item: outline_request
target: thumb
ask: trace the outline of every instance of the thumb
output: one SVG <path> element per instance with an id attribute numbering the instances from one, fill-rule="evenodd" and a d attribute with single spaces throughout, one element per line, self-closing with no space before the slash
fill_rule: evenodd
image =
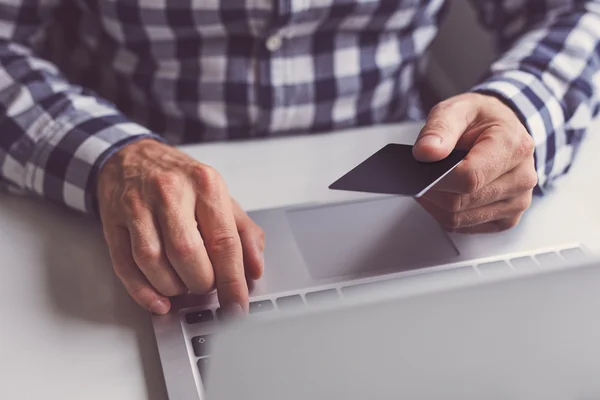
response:
<path id="1" fill-rule="evenodd" d="M 420 132 L 413 148 L 413 155 L 418 161 L 429 162 L 439 161 L 449 156 L 459 140 L 471 122 L 470 114 L 473 107 L 467 101 L 454 101 L 450 99 L 439 104 L 432 109 L 428 117 L 425 125 Z"/>

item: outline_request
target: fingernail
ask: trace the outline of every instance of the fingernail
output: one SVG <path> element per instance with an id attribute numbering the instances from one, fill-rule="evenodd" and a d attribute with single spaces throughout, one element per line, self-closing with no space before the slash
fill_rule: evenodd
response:
<path id="1" fill-rule="evenodd" d="M 442 143 L 442 139 L 440 136 L 433 134 L 429 134 L 420 138 L 416 144 L 418 146 L 431 146 L 435 147 L 441 145 Z"/>
<path id="2" fill-rule="evenodd" d="M 151 306 L 151 311 L 157 314 L 162 315 L 168 313 L 168 312 L 170 308 L 168 304 L 163 300 L 162 299 L 158 299 L 153 302 Z"/>

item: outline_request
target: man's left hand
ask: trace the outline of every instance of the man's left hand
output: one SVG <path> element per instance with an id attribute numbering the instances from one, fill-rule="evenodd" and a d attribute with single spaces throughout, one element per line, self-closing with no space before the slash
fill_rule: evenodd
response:
<path id="1" fill-rule="evenodd" d="M 413 153 L 416 159 L 428 162 L 440 160 L 448 156 L 455 147 L 469 150 L 468 155 L 459 165 L 423 196 L 417 200 L 445 229 L 461 233 L 499 232 L 516 226 L 531 203 L 533 189 L 538 182 L 534 162 L 534 141 L 514 112 L 497 98 L 477 93 L 467 93 L 445 100 L 433 108 L 415 144 Z"/>

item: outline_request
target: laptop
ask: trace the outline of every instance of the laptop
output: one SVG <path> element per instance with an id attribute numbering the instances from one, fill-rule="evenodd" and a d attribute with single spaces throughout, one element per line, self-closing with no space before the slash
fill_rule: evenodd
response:
<path id="1" fill-rule="evenodd" d="M 574 399 L 588 400 L 600 398 L 600 342 L 600 289 L 600 260 L 595 260 L 514 275 L 448 288 L 437 288 L 417 295 L 411 289 L 410 280 L 401 279 L 355 291 L 346 300 L 287 313 L 275 312 L 225 324 L 212 343 L 213 361 L 204 376 L 207 398 L 223 400 L 269 400 L 342 399 L 346 400 L 449 399 L 466 400 L 499 399 L 555 400 Z"/>
<path id="2" fill-rule="evenodd" d="M 266 232 L 265 269 L 263 277 L 251 285 L 250 319 L 295 312 L 299 309 L 349 301 L 353 293 L 367 287 L 385 286 L 387 282 L 404 282 L 405 292 L 417 296 L 442 288 L 448 289 L 469 285 L 483 285 L 490 280 L 525 276 L 532 272 L 549 270 L 568 264 L 579 264 L 595 256 L 598 245 L 589 241 L 600 236 L 600 229 L 575 208 L 570 207 L 569 212 L 557 213 L 557 209 L 564 209 L 559 196 L 553 199 L 551 206 L 546 199 L 537 199 L 518 227 L 503 233 L 473 236 L 446 233 L 411 197 L 377 196 L 372 198 L 329 204 L 313 204 L 256 211 L 249 214 Z M 153 316 L 153 325 L 169 399 L 206 399 L 206 372 L 211 370 L 211 342 L 227 323 L 219 319 L 216 295 L 205 296 L 186 296 L 173 299 L 171 312 L 164 316 Z M 385 325 L 378 326 L 363 313 L 361 322 L 381 332 Z M 248 365 L 251 353 L 240 353 L 240 365 Z M 273 339 L 278 336 L 277 326 L 266 336 Z M 264 375 L 262 384 L 270 385 L 273 377 Z M 231 364 L 233 355 L 226 352 L 223 358 Z M 233 372 L 227 375 L 234 382 L 244 382 L 241 377 L 232 378 Z M 378 365 L 370 374 L 379 374 L 384 367 Z M 305 320 L 312 324 L 319 317 L 311 316 Z M 548 227 L 539 227 L 539 221 L 549 221 Z M 301 318 L 285 326 L 298 326 Z M 440 351 L 451 352 L 450 348 L 437 347 Z M 217 377 L 215 388 L 223 388 Z M 443 318 L 443 313 L 433 312 L 437 318 Z M 408 351 L 407 358 L 418 354 Z M 565 207 L 569 206 L 569 199 L 565 199 Z M 378 340 L 374 333 L 369 339 Z M 396 351 L 408 348 L 405 344 Z"/>

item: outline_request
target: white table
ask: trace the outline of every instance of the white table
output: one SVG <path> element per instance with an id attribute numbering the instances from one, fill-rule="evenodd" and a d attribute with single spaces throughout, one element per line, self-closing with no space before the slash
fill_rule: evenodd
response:
<path id="1" fill-rule="evenodd" d="M 165 399 L 166 395 L 149 316 L 131 301 L 112 272 L 98 222 L 60 207 L 29 198 L 0 194 L 0 399 L 98 399 L 107 400 Z M 421 125 L 408 124 L 322 135 L 306 136 L 247 143 L 223 143 L 184 147 L 186 152 L 218 169 L 227 181 L 231 192 L 247 210 L 314 201 L 333 201 L 369 196 L 328 190 L 327 186 L 343 173 L 389 142 L 412 143 Z M 569 177 L 561 181 L 552 201 L 558 204 L 575 204 L 600 223 L 600 208 L 595 207 L 600 194 L 599 181 L 600 161 L 596 155 L 600 149 L 600 135 L 595 128 Z"/>

